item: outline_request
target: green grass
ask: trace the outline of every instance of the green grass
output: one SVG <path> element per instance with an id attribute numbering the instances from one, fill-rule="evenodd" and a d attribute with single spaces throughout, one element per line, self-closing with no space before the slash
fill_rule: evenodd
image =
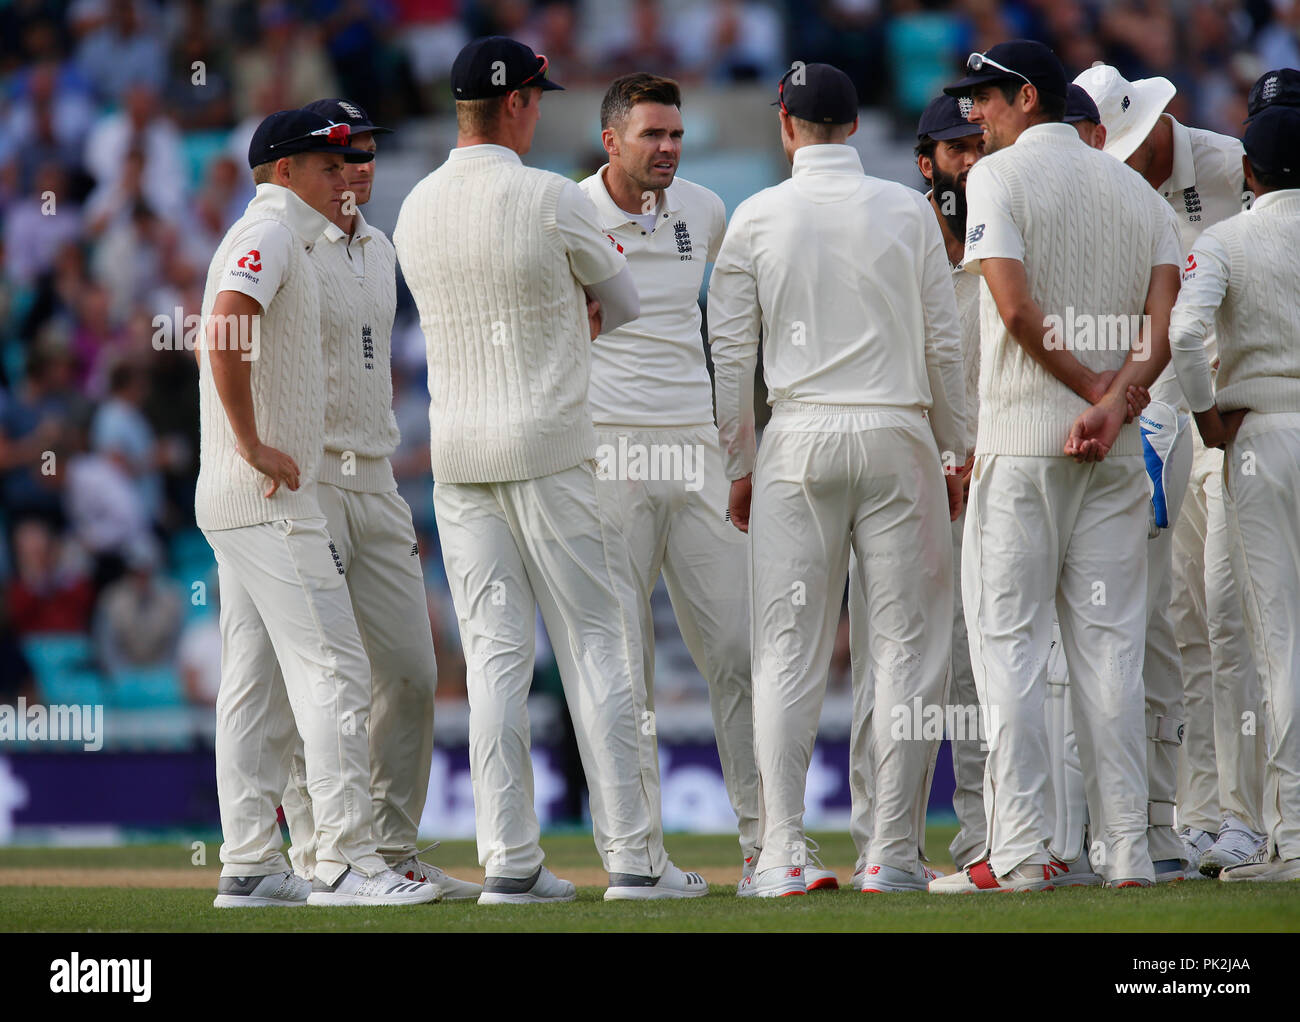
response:
<path id="1" fill-rule="evenodd" d="M 1049 893 L 1001 896 L 864 895 L 846 890 L 777 901 L 735 898 L 732 885 L 713 885 L 711 897 L 690 902 L 604 903 L 600 887 L 581 888 L 576 902 L 564 905 L 479 907 L 472 903 L 451 903 L 405 908 L 220 911 L 211 908 L 213 889 L 7 887 L 0 889 L 0 931 L 88 931 L 257 932 L 298 931 L 700 931 L 1034 931 L 1293 932 L 1300 928 L 1300 885 L 1227 885 L 1205 881 L 1141 890 L 1068 889 Z M 191 867 L 188 843 L 100 849 L 0 849 L 0 867 L 180 869 Z M 738 868 L 737 843 L 730 837 L 671 835 L 669 845 L 675 860 L 687 869 Z M 599 868 L 589 835 L 549 835 L 544 841 L 549 866 L 562 877 L 568 869 Z M 472 842 L 447 842 L 430 857 L 454 873 L 476 865 Z M 824 860 L 846 877 L 854 852 L 846 835 L 819 835 Z M 927 838 L 933 859 L 943 860 L 952 828 L 933 827 Z M 216 845 L 208 845 L 208 871 L 215 865 Z"/>

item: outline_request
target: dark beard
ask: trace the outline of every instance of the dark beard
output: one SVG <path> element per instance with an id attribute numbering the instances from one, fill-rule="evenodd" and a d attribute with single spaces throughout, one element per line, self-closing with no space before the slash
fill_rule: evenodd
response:
<path id="1" fill-rule="evenodd" d="M 965 174 L 950 176 L 935 167 L 932 172 L 933 200 L 954 238 L 964 239 L 966 232 L 967 210 L 967 201 L 965 189 Z"/>

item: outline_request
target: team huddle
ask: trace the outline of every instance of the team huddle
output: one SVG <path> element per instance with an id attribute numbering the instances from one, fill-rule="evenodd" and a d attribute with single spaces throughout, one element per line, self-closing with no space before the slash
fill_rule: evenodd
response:
<path id="1" fill-rule="evenodd" d="M 1244 142 L 1180 124 L 1164 111 L 1174 86 L 1094 66 L 1071 83 L 1050 49 L 1022 39 L 979 53 L 921 116 L 915 155 L 930 192 L 867 176 L 852 145 L 859 101 L 848 77 L 829 65 L 795 63 L 778 86 L 779 134 L 793 174 L 727 213 L 717 194 L 676 176 L 683 138 L 679 85 L 644 72 L 611 84 L 599 112 L 607 165 L 581 183 L 524 165 L 550 81 L 546 59 L 514 40 L 488 36 L 464 47 L 452 68 L 458 146 L 405 197 L 391 241 L 365 221 L 380 129 L 355 104 L 336 98 L 267 117 L 249 145 L 257 194 L 215 252 L 205 288 L 197 522 L 216 554 L 221 594 L 222 670 L 215 751 L 223 838 L 217 907 L 407 904 L 473 898 L 483 905 L 572 901 L 577 889 L 546 869 L 534 803 L 528 712 L 538 610 L 551 638 L 577 740 L 608 900 L 703 897 L 709 884 L 668 857 L 661 821 L 651 594 L 662 573 L 684 642 L 708 686 L 719 759 L 740 832 L 739 897 L 796 895 L 840 886 L 804 832 L 804 791 L 847 585 L 853 673 L 851 777 L 855 891 L 965 893 L 1100 884 L 1125 888 L 1207 874 L 1228 881 L 1300 880 L 1300 269 L 1300 71 L 1269 71 L 1252 90 Z M 446 875 L 415 843 L 431 770 L 436 669 L 415 532 L 389 463 L 398 442 L 389 368 L 398 261 L 417 306 L 428 356 L 434 513 L 467 666 L 470 761 L 482 886 Z M 981 726 L 951 735 L 958 823 L 951 877 L 927 865 L 924 824 L 939 740 L 908 711 L 966 709 Z M 771 416 L 758 441 L 753 404 L 760 351 Z M 707 316 L 712 381 L 701 341 L 700 290 L 710 262 Z M 254 358 L 230 337 L 252 320 L 260 341 Z M 290 828 L 289 857 L 281 849 L 278 806 Z"/>

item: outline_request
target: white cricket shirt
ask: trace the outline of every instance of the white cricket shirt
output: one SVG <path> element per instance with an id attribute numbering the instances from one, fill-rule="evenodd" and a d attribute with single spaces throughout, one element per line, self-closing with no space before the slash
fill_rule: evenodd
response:
<path id="1" fill-rule="evenodd" d="M 640 298 L 640 317 L 597 338 L 593 345 L 589 399 L 595 424 L 635 426 L 681 426 L 713 423 L 712 391 L 702 342 L 699 294 L 707 262 L 715 260 L 726 228 L 725 205 L 714 192 L 679 177 L 665 191 L 651 231 L 639 222 L 643 217 L 619 209 L 604 184 L 608 164 L 579 184 L 596 208 L 603 230 L 612 246 L 626 258 Z"/>
<path id="2" fill-rule="evenodd" d="M 764 372 L 770 402 L 844 406 L 846 411 L 870 409 L 929 410 L 938 449 L 961 460 L 966 446 L 960 331 L 950 266 L 932 206 L 916 189 L 865 175 L 857 152 L 846 144 L 805 145 L 795 152 L 791 179 L 751 196 L 736 209 L 714 267 L 709 289 L 708 321 L 714 362 L 719 433 L 732 481 L 751 472 L 755 458 L 753 383 L 761 328 Z"/>

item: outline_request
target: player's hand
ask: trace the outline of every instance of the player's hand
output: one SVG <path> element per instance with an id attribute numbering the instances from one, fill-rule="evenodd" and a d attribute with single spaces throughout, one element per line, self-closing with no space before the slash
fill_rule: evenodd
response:
<path id="1" fill-rule="evenodd" d="M 589 296 L 586 300 L 587 314 L 590 332 L 590 340 L 594 342 L 601 332 L 602 324 L 602 317 L 600 301 Z"/>
<path id="2" fill-rule="evenodd" d="M 741 532 L 748 533 L 752 494 L 752 473 L 731 482 L 728 507 L 731 522 Z"/>
<path id="3" fill-rule="evenodd" d="M 1223 443 L 1225 447 L 1234 440 L 1245 416 L 1249 413 L 1249 409 L 1238 409 L 1227 413 L 1221 413 L 1221 417 L 1224 427 L 1224 434 Z"/>
<path id="4" fill-rule="evenodd" d="M 296 491 L 300 484 L 299 468 L 293 458 L 281 451 L 260 442 L 247 451 L 240 445 L 239 452 L 246 462 L 267 477 L 267 487 L 264 491 L 264 496 L 268 498 L 274 494 L 282 483 L 291 491 Z"/>
<path id="5" fill-rule="evenodd" d="M 1096 374 L 1083 397 L 1094 405 L 1098 404 L 1106 395 L 1113 381 L 1118 375 L 1118 370 L 1112 370 Z"/>
<path id="6" fill-rule="evenodd" d="M 961 514 L 964 506 L 965 494 L 965 486 L 962 475 L 958 474 L 945 474 L 944 478 L 946 486 L 950 517 L 950 521 L 955 521 Z"/>
<path id="7" fill-rule="evenodd" d="M 1072 426 L 1064 447 L 1064 453 L 1081 462 L 1099 462 L 1108 454 L 1125 422 L 1127 411 L 1127 400 L 1116 394 L 1108 394 L 1102 401 L 1092 406 L 1079 415 Z"/>
<path id="8" fill-rule="evenodd" d="M 971 478 L 973 471 L 975 457 L 972 453 L 958 471 L 958 475 L 962 482 L 963 486 L 963 499 L 968 499 Z"/>
<path id="9" fill-rule="evenodd" d="M 1205 447 L 1222 449 L 1235 438 L 1248 409 L 1239 409 L 1226 413 L 1221 413 L 1216 405 L 1204 412 L 1194 415 Z"/>
<path id="10" fill-rule="evenodd" d="M 1133 422 L 1150 403 L 1151 399 L 1148 388 L 1137 385 L 1129 385 L 1126 391 L 1127 414 L 1125 420 L 1125 424 Z"/>

